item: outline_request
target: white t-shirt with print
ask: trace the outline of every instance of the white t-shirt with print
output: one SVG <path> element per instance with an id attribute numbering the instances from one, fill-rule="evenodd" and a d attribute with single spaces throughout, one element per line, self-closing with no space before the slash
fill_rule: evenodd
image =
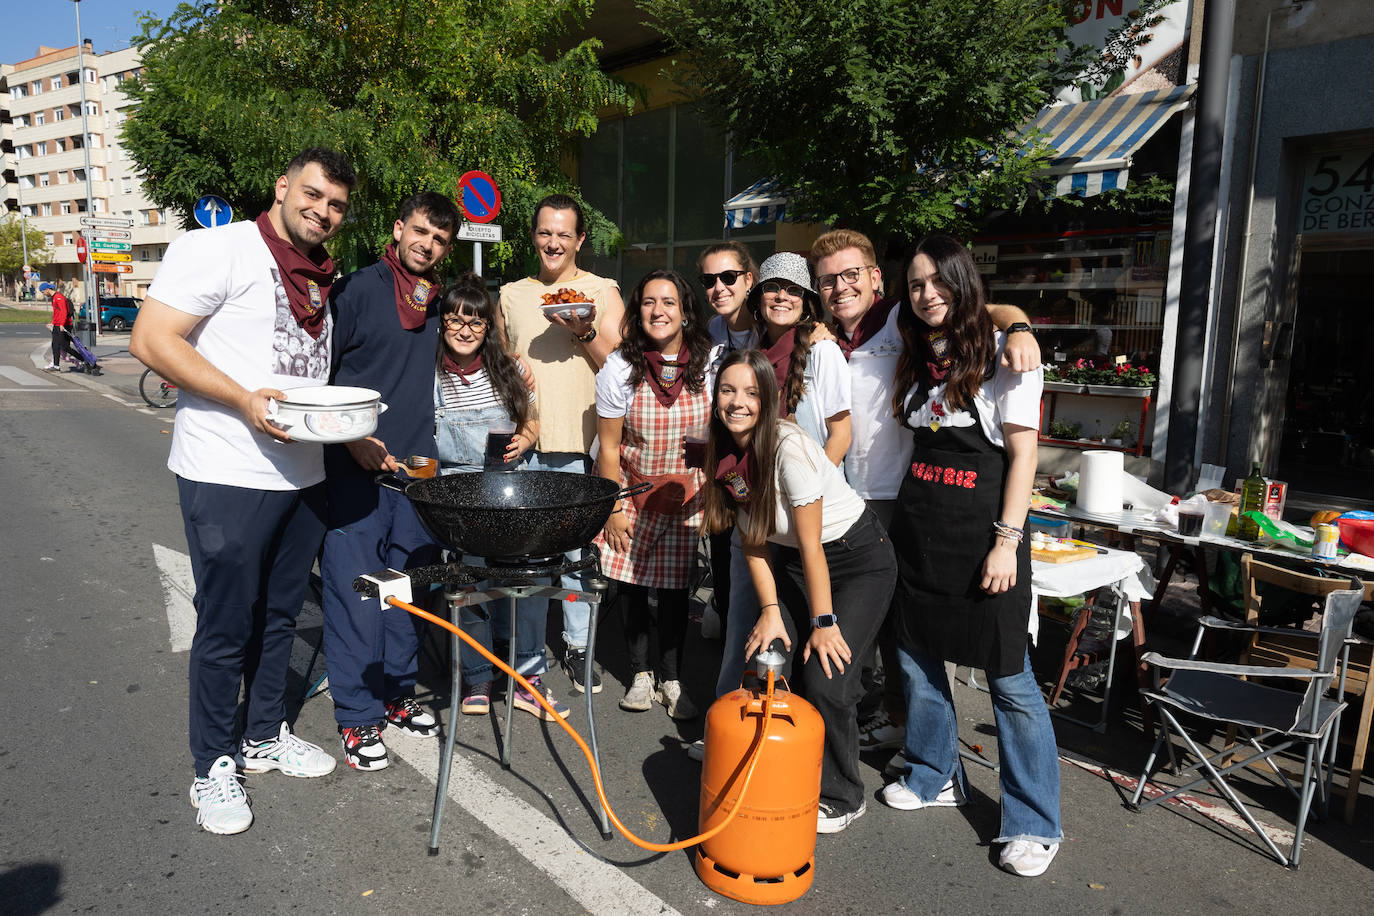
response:
<path id="1" fill-rule="evenodd" d="M 776 451 L 775 472 L 776 503 L 775 510 L 775 531 L 768 541 L 784 546 L 795 548 L 799 546 L 792 523 L 792 509 L 822 500 L 821 544 L 828 543 L 844 535 L 864 513 L 866 504 L 845 480 L 842 470 L 830 462 L 821 446 L 794 424 L 783 422 L 780 426 Z M 741 509 L 738 514 L 739 530 L 747 530 L 748 514 Z"/>
<path id="2" fill-rule="evenodd" d="M 200 355 L 246 389 L 310 387 L 326 384 L 329 374 L 332 319 L 326 314 L 322 335 L 316 340 L 300 327 L 291 313 L 277 265 L 254 222 L 245 221 L 218 228 L 191 231 L 171 243 L 147 295 L 181 312 L 202 317 L 187 339 Z M 302 489 L 324 480 L 323 451 L 319 444 L 300 442 L 281 443 L 252 429 L 236 410 L 184 390 L 179 395 L 168 468 L 187 480 L 264 490 Z"/>
<path id="3" fill-rule="evenodd" d="M 989 441 L 999 448 L 1004 446 L 1003 423 L 1035 429 L 1039 428 L 1041 400 L 1043 388 L 1043 369 L 1026 372 L 1016 372 L 1002 364 L 1001 357 L 1007 336 L 998 330 L 995 374 L 981 385 L 974 398 L 977 419 Z M 923 402 L 915 396 L 917 392 L 915 386 L 906 393 L 905 406 L 909 423 L 914 427 L 924 426 L 938 420 L 942 425 L 971 426 L 975 420 L 966 410 L 952 410 L 945 401 L 945 387 L 943 383 L 927 392 Z"/>
<path id="4" fill-rule="evenodd" d="M 912 437 L 893 414 L 892 401 L 894 379 L 903 344 L 897 328 L 898 305 L 892 308 L 884 327 L 875 335 L 853 350 L 848 361 L 851 384 L 851 443 L 844 462 L 847 480 L 863 498 L 873 500 L 895 500 L 912 453 Z"/>

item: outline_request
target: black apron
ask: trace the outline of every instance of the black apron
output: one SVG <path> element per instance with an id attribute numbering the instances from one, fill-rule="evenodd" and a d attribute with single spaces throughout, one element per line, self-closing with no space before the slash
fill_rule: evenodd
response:
<path id="1" fill-rule="evenodd" d="M 914 427 L 914 453 L 899 491 L 891 536 L 898 559 L 897 636 L 905 649 L 984 670 L 991 677 L 1004 677 L 1022 672 L 1027 648 L 1031 574 L 1029 542 L 1022 542 L 1017 549 L 1017 582 L 1009 591 L 993 597 L 980 588 L 984 561 L 994 542 L 993 522 L 1001 517 L 1003 489 L 1009 464 L 1008 453 L 988 440 L 972 404 L 967 411 L 974 421 L 971 426 Z M 921 384 L 912 400 L 929 390 Z M 910 417 L 910 403 L 904 406 L 903 417 Z"/>

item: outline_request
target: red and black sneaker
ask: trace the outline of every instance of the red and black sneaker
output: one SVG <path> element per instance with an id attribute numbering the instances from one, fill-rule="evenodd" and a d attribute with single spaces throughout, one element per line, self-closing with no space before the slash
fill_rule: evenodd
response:
<path id="1" fill-rule="evenodd" d="M 385 707 L 387 723 L 408 736 L 418 738 L 436 737 L 439 733 L 439 726 L 435 717 L 421 707 L 413 697 L 405 696 L 388 702 Z"/>
<path id="2" fill-rule="evenodd" d="M 354 769 L 369 771 L 382 769 L 388 766 L 387 750 L 381 739 L 379 726 L 374 725 L 351 727 L 339 727 L 346 762 Z"/>

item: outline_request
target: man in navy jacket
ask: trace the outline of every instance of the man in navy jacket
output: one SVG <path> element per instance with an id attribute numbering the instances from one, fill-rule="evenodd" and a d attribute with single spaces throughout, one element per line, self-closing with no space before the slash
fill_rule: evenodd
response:
<path id="1" fill-rule="evenodd" d="M 433 391 L 438 339 L 438 304 L 441 293 L 434 268 L 449 252 L 459 219 L 454 203 L 439 193 L 422 191 L 404 201 L 382 260 L 347 276 L 334 285 L 330 302 L 335 322 L 331 384 L 378 389 L 389 409 L 379 417 L 376 435 L 357 442 L 325 447 L 329 517 L 322 558 L 324 627 L 323 646 L 346 761 L 357 770 L 377 770 L 388 764 L 380 729 L 390 726 L 415 737 L 437 736 L 437 719 L 414 700 L 413 694 L 418 668 L 418 631 L 413 617 L 364 600 L 350 587 L 355 576 L 384 568 L 407 569 L 438 562 L 440 552 L 404 496 L 373 482 L 378 472 L 396 472 L 408 456 L 435 458 Z"/>

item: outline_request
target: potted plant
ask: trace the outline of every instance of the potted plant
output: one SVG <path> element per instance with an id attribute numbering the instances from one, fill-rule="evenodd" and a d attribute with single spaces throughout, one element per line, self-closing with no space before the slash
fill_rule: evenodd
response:
<path id="1" fill-rule="evenodd" d="M 1067 370 L 1051 364 L 1046 364 L 1044 372 L 1044 390 L 1049 391 L 1057 391 L 1071 393 L 1082 393 L 1084 387 L 1082 383 L 1071 381 L 1067 378 Z"/>
<path id="2" fill-rule="evenodd" d="M 1060 419 L 1052 419 L 1049 425 L 1049 433 L 1051 438 L 1065 440 L 1074 440 L 1079 437 L 1082 423 L 1065 421 Z"/>
<path id="3" fill-rule="evenodd" d="M 1155 374 L 1147 367 L 1124 363 L 1106 370 L 1101 380 L 1088 385 L 1089 393 L 1123 397 L 1145 397 L 1149 395 L 1155 382 Z"/>
<path id="4" fill-rule="evenodd" d="M 1124 418 L 1112 426 L 1107 435 L 1107 445 L 1117 447 L 1125 447 L 1127 438 L 1131 436 L 1133 429 L 1131 421 Z"/>

